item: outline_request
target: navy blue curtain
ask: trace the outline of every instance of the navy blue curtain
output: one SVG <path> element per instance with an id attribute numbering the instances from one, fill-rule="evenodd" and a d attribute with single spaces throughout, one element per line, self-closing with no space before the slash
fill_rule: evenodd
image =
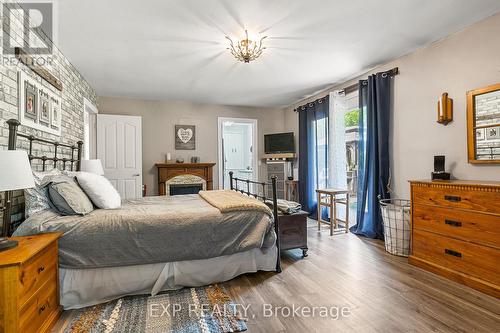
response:
<path id="1" fill-rule="evenodd" d="M 312 218 L 317 219 L 317 199 L 315 190 L 318 188 L 326 188 L 328 176 L 328 140 L 329 96 L 327 96 L 302 106 L 296 109 L 299 113 L 299 197 L 302 209 L 310 213 Z M 322 216 L 326 219 L 327 213 L 325 208 Z"/>
<path id="2" fill-rule="evenodd" d="M 357 224 L 350 229 L 353 233 L 372 238 L 383 238 L 383 226 L 378 197 L 385 199 L 391 198 L 388 189 L 390 174 L 389 147 L 389 132 L 391 101 L 391 89 L 392 77 L 386 73 L 379 73 L 359 82 L 359 99 L 360 117 L 359 128 L 360 142 L 359 140 L 357 207 Z"/>

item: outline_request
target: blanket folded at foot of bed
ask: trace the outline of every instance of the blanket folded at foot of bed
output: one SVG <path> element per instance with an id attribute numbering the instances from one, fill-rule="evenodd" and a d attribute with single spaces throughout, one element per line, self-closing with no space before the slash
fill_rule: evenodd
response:
<path id="1" fill-rule="evenodd" d="M 200 191 L 199 194 L 203 199 L 223 213 L 237 211 L 260 211 L 273 216 L 272 212 L 268 206 L 262 202 L 256 199 L 242 193 L 230 190 L 214 190 L 210 191 Z"/>

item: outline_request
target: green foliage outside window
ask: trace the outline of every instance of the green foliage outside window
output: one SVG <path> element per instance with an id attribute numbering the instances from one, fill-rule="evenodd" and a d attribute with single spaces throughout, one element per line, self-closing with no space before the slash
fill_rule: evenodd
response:
<path id="1" fill-rule="evenodd" d="M 359 122 L 359 109 L 354 109 L 345 113 L 345 127 L 347 127 L 358 126 Z"/>

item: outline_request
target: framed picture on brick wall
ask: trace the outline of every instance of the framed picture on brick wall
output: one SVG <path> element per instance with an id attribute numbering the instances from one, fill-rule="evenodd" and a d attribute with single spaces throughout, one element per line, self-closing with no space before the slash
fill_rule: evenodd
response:
<path id="1" fill-rule="evenodd" d="M 36 120 L 38 117 L 37 104 L 37 95 L 38 97 L 37 88 L 33 85 L 29 83 L 31 82 L 25 81 L 24 82 L 24 88 L 25 100 L 23 104 L 23 112 L 25 117 Z"/>
<path id="2" fill-rule="evenodd" d="M 49 94 L 42 90 L 40 90 L 39 108 L 40 122 L 46 124 L 50 124 L 50 99 Z"/>
<path id="3" fill-rule="evenodd" d="M 51 101 L 50 105 L 51 109 L 50 112 L 51 126 L 57 129 L 61 128 L 60 127 L 61 122 L 61 118 L 60 101 L 54 98 L 51 98 Z"/>
<path id="4" fill-rule="evenodd" d="M 21 124 L 39 130 L 59 136 L 61 135 L 61 123 L 62 119 L 61 104 L 61 98 L 57 92 L 48 85 L 44 85 L 41 78 L 38 80 L 21 70 L 18 72 L 19 112 L 19 120 Z"/>

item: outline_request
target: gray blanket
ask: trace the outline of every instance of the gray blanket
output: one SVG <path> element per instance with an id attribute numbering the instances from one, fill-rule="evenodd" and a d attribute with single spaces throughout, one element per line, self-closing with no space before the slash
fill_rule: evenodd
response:
<path id="1" fill-rule="evenodd" d="M 289 201 L 281 199 L 277 199 L 277 207 L 279 211 L 280 212 L 288 215 L 296 213 L 300 211 L 302 207 L 301 208 L 301 204 L 297 203 L 298 202 Z M 266 204 L 272 209 L 273 205 L 273 201 L 269 200 L 266 200 Z"/>
<path id="2" fill-rule="evenodd" d="M 14 234 L 20 236 L 48 232 L 64 232 L 59 242 L 60 267 L 71 268 L 87 268 L 108 267 L 188 260 L 204 259 L 241 252 L 256 248 L 266 249 L 274 245 L 276 236 L 273 227 L 273 218 L 266 213 L 255 211 L 242 211 L 222 213 L 196 194 L 170 197 L 151 197 L 125 201 L 120 209 L 112 210 L 98 209 L 85 216 L 61 216 L 51 211 L 46 211 L 35 214 L 22 223 Z"/>

